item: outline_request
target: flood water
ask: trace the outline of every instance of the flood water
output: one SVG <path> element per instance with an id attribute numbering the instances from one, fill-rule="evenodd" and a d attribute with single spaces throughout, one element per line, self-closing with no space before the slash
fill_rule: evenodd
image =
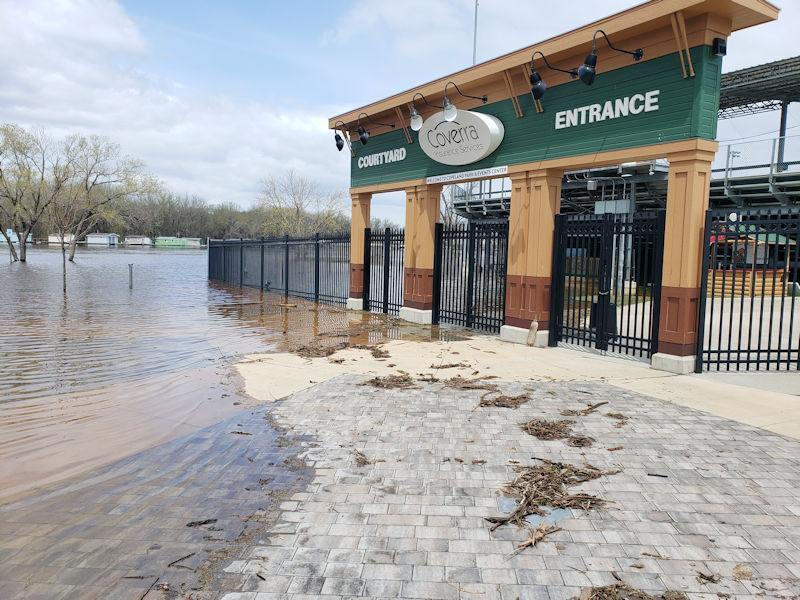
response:
<path id="1" fill-rule="evenodd" d="M 205 250 L 157 249 L 79 249 L 75 263 L 67 265 L 67 295 L 62 294 L 60 250 L 30 247 L 26 263 L 9 263 L 6 247 L 0 246 L 0 395 L 0 501 L 212 423 L 243 409 L 229 365 L 244 354 L 274 350 L 284 331 L 278 327 L 264 327 L 257 318 L 240 318 L 248 306 L 264 304 L 264 296 L 255 291 L 207 281 L 207 258 Z M 128 264 L 133 264 L 133 289 L 129 289 Z"/>

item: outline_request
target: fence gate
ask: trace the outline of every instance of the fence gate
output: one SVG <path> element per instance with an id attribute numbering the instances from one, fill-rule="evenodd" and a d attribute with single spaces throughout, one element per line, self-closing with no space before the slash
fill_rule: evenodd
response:
<path id="1" fill-rule="evenodd" d="M 556 217 L 551 303 L 550 346 L 561 342 L 648 358 L 657 351 L 665 213 L 660 211 L 626 215 L 560 215 Z"/>
<path id="2" fill-rule="evenodd" d="M 369 228 L 365 228 L 364 259 L 363 310 L 394 314 L 398 314 L 403 304 L 404 255 L 404 231 L 387 229 L 374 232 Z"/>
<path id="3" fill-rule="evenodd" d="M 783 209 L 733 209 L 708 211 L 706 215 L 703 272 L 708 275 L 701 281 L 700 318 L 696 371 L 709 370 L 800 370 L 800 229 L 800 207 Z"/>
<path id="4" fill-rule="evenodd" d="M 497 332 L 504 323 L 507 264 L 508 222 L 481 224 L 472 223 L 466 226 L 446 228 L 440 223 L 436 223 L 435 238 L 433 306 L 432 322 L 436 324 L 442 322 L 450 323 L 469 328 Z"/>

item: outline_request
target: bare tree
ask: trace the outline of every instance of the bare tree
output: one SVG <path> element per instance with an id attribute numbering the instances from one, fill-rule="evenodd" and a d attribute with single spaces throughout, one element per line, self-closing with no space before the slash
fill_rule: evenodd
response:
<path id="1" fill-rule="evenodd" d="M 77 244 L 101 219 L 111 222 L 114 218 L 114 202 L 141 191 L 147 186 L 155 185 L 153 179 L 142 175 L 143 163 L 137 159 L 121 156 L 119 145 L 102 136 L 93 136 L 86 138 L 72 135 L 64 142 L 63 151 L 71 168 L 70 184 L 66 190 L 64 204 L 71 219 L 69 232 L 73 235 L 70 244 L 69 260 L 73 262 Z"/>
<path id="2" fill-rule="evenodd" d="M 323 193 L 315 182 L 305 177 L 299 176 L 291 169 L 279 177 L 270 177 L 262 180 L 262 188 L 258 201 L 259 206 L 265 211 L 267 218 L 263 233 L 268 236 L 288 235 L 294 237 L 308 236 L 339 227 L 343 211 L 343 193 Z"/>
<path id="3" fill-rule="evenodd" d="M 27 249 L 27 238 L 55 198 L 61 194 L 69 176 L 69 169 L 57 147 L 45 133 L 38 130 L 28 131 L 18 125 L 6 124 L 0 126 L 0 228 L 9 243 L 13 260 L 26 261 Z M 5 232 L 6 224 L 16 233 L 19 243 L 19 256 Z"/>

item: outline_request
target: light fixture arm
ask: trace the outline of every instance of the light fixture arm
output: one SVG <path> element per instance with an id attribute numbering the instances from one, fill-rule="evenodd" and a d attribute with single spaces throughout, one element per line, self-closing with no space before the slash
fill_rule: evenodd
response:
<path id="1" fill-rule="evenodd" d="M 341 120 L 337 120 L 334 124 L 334 132 L 338 131 L 337 130 L 337 126 L 341 123 L 342 127 L 341 129 L 342 133 L 349 133 L 346 127 L 346 124 Z"/>
<path id="2" fill-rule="evenodd" d="M 392 129 L 396 128 L 394 123 L 390 124 L 382 123 L 375 121 L 365 112 L 361 112 L 357 118 L 358 126 L 361 128 L 360 119 L 363 114 L 373 124 L 382 126 L 391 127 Z"/>
<path id="3" fill-rule="evenodd" d="M 566 70 L 552 66 L 549 62 L 544 54 L 540 51 L 537 50 L 533 52 L 531 59 L 531 71 L 535 73 L 534 63 L 534 59 L 537 53 L 540 55 L 549 69 L 569 74 L 574 80 L 577 76 L 577 69 Z"/>
<path id="4" fill-rule="evenodd" d="M 633 56 L 635 61 L 640 60 L 643 56 L 643 50 L 640 48 L 638 48 L 634 51 L 630 51 L 623 49 L 615 47 L 611 42 L 606 33 L 602 30 L 598 29 L 593 35 L 593 46 L 592 53 L 596 55 L 596 37 L 598 33 L 602 34 L 610 48 L 616 51 L 629 54 Z"/>
<path id="5" fill-rule="evenodd" d="M 423 101 L 429 106 L 436 108 L 443 109 L 443 106 L 441 106 L 435 105 L 429 102 L 421 92 L 418 92 L 414 94 L 414 95 L 411 102 L 415 109 L 415 106 L 414 99 L 418 96 L 422 97 Z"/>
<path id="6" fill-rule="evenodd" d="M 486 104 L 488 100 L 488 96 L 484 95 L 480 97 L 464 94 L 457 85 L 455 82 L 449 81 L 445 86 L 444 97 L 447 98 L 447 89 L 449 85 L 453 85 L 461 96 L 467 97 L 479 100 L 484 104 Z"/>

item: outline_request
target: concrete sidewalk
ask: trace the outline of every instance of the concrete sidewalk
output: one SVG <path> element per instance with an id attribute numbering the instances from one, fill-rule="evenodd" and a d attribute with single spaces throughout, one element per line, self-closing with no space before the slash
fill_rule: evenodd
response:
<path id="1" fill-rule="evenodd" d="M 651 369 L 648 364 L 640 361 L 560 348 L 536 348 L 503 342 L 493 336 L 474 335 L 471 339 L 452 341 L 389 341 L 381 347 L 389 354 L 386 359 L 375 359 L 365 349 L 346 349 L 335 353 L 335 363 L 327 358 L 305 358 L 289 353 L 251 356 L 236 366 L 244 378 L 246 393 L 263 402 L 270 402 L 341 374 L 386 375 L 402 370 L 412 374 L 440 375 L 440 365 L 463 363 L 462 367 L 446 370 L 447 375 L 470 376 L 476 370 L 479 376 L 493 375 L 504 381 L 567 381 L 578 380 L 601 381 L 626 389 L 795 438 L 800 440 L 800 373 L 777 373 L 677 375 Z"/>

